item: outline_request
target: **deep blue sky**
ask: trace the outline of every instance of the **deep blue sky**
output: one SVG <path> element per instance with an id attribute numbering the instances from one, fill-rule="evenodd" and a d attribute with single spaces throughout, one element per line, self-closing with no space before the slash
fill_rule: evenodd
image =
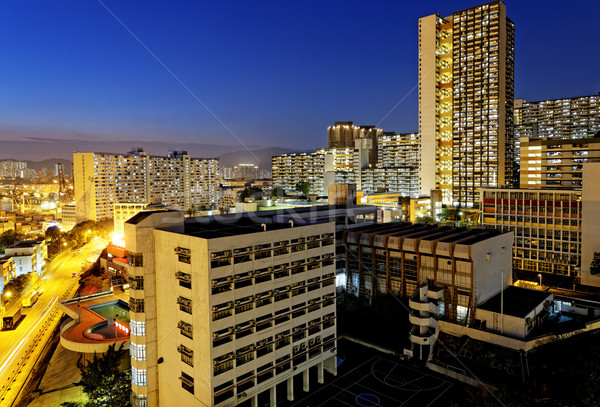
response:
<path id="1" fill-rule="evenodd" d="M 477 1 L 299 1 L 130 1 L 104 0 L 106 5 L 247 144 L 286 147 L 305 150 L 326 145 L 326 127 L 337 120 L 350 120 L 360 124 L 377 124 L 401 99 L 406 98 L 379 126 L 388 131 L 417 131 L 417 18 L 437 12 L 441 15 L 482 3 Z M 237 145 L 237 141 L 154 60 L 96 0 L 1 1 L 0 6 L 0 140 L 25 136 L 70 138 L 166 140 Z M 598 21 L 600 5 L 597 1 L 508 1 L 508 15 L 516 23 L 516 96 L 531 100 L 593 94 L 600 92 L 600 33 Z"/>

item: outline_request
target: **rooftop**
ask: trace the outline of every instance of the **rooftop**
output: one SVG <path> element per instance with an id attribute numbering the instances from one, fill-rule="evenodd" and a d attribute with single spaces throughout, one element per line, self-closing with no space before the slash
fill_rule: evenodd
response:
<path id="1" fill-rule="evenodd" d="M 40 242 L 29 240 L 25 240 L 27 241 L 21 241 L 9 247 L 10 248 L 28 248 L 36 246 Z"/>
<path id="2" fill-rule="evenodd" d="M 503 297 L 503 313 L 507 315 L 523 318 L 552 294 L 545 291 L 535 290 L 513 286 L 509 286 L 504 290 Z M 502 294 L 499 293 L 482 304 L 477 307 L 481 309 L 497 313 L 501 313 L 502 303 Z"/>
<path id="3" fill-rule="evenodd" d="M 156 208 L 155 210 L 152 210 L 142 211 L 138 213 L 126 221 L 125 223 L 130 224 L 137 224 L 139 223 L 151 215 L 157 212 Z M 179 211 L 171 210 L 165 210 L 162 212 L 177 212 Z"/>
<path id="4" fill-rule="evenodd" d="M 470 245 L 502 234 L 501 231 L 494 229 L 469 229 L 450 226 L 440 226 L 434 225 L 391 222 L 388 223 L 358 227 L 350 231 L 349 234 L 357 234 L 359 233 L 368 235 L 373 234 L 382 236 L 399 237 L 459 244 Z"/>
<path id="5" fill-rule="evenodd" d="M 369 205 L 350 206 L 342 205 L 313 205 L 315 206 L 267 210 L 263 211 L 184 218 L 184 233 L 198 237 L 208 239 L 262 232 L 266 229 L 268 231 L 332 222 L 337 222 L 341 216 L 354 216 L 360 214 L 367 214 L 375 212 L 376 207 Z M 129 224 L 138 224 L 156 211 L 142 211 L 125 222 Z M 175 224 L 174 229 L 167 225 L 161 229 L 177 232 Z M 172 209 L 165 212 L 177 212 Z"/>

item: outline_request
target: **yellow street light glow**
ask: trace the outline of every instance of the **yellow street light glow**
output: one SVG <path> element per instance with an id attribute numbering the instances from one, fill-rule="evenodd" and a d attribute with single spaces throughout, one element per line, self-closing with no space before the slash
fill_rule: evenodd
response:
<path id="1" fill-rule="evenodd" d="M 121 247 L 125 247 L 124 235 L 121 233 L 117 232 L 113 232 L 111 235 L 111 243 L 116 246 Z"/>

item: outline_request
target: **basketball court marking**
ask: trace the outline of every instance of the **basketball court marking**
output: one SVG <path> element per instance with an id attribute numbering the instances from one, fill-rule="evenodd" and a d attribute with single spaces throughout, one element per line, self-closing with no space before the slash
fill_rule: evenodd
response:
<path id="1" fill-rule="evenodd" d="M 320 407 L 327 407 L 341 405 L 356 407 L 420 406 L 431 406 L 443 396 L 452 386 L 451 382 L 405 365 L 378 357 L 374 357 L 337 378 L 314 393 L 306 396 L 291 406 L 299 406 L 314 405 Z"/>

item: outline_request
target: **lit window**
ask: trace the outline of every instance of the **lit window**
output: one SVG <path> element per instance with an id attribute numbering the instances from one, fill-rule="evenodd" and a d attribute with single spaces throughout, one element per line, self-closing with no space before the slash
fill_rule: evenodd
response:
<path id="1" fill-rule="evenodd" d="M 144 369 L 137 369 L 134 367 L 132 367 L 132 383 L 137 386 L 145 386 L 147 385 L 146 376 L 146 370 Z"/>

